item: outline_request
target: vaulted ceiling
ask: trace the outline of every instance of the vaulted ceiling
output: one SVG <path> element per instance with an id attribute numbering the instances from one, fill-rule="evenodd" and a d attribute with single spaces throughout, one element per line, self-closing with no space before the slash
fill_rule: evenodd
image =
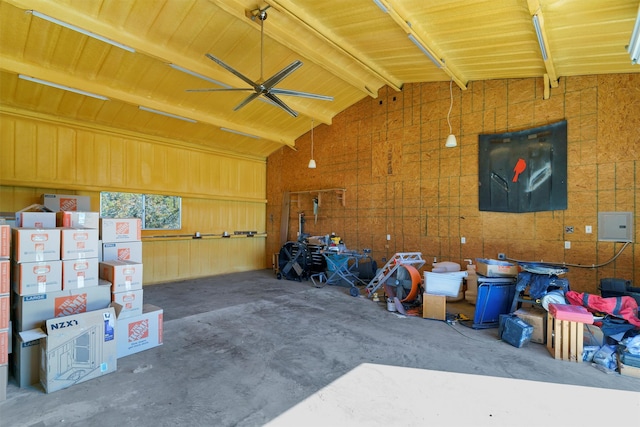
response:
<path id="1" fill-rule="evenodd" d="M 636 0 L 195 0 L 0 0 L 0 111 L 17 111 L 126 130 L 202 146 L 212 150 L 263 158 L 283 146 L 294 146 L 296 138 L 309 131 L 311 124 L 330 123 L 334 116 L 365 97 L 375 97 L 385 85 L 399 92 L 406 83 L 452 80 L 464 90 L 472 80 L 542 77 L 551 89 L 562 76 L 640 72 L 640 65 L 633 65 L 626 50 L 640 7 Z M 270 77 L 298 59 L 304 64 L 272 86 L 332 97 L 333 101 L 280 94 L 276 97 L 297 114 L 296 118 L 262 96 L 235 110 L 253 91 L 215 91 L 191 92 L 187 89 L 249 88 L 249 83 Z M 100 99 L 31 81 L 31 77 L 107 98 Z M 532 16 L 536 15 L 546 53 L 543 57 Z M 214 56 L 238 72 L 234 74 L 205 55 Z M 121 48 L 95 38 L 92 33 L 125 45 Z M 139 107 L 186 118 L 190 121 L 150 112 Z M 65 23 L 91 33 L 86 35 L 61 24 Z M 261 21 L 259 10 L 267 12 L 267 19 Z"/>

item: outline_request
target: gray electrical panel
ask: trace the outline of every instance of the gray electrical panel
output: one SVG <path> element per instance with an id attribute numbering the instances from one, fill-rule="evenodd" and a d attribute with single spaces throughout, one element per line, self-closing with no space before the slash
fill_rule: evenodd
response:
<path id="1" fill-rule="evenodd" d="M 601 241 L 628 242 L 633 242 L 633 221 L 632 212 L 598 212 L 598 240 Z"/>

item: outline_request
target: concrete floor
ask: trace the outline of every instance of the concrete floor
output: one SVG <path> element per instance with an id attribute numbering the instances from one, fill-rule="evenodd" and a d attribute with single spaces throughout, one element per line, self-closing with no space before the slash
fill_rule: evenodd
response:
<path id="1" fill-rule="evenodd" d="M 352 298 L 347 288 L 336 286 L 314 287 L 312 283 L 277 280 L 270 269 L 145 287 L 144 300 L 164 308 L 164 345 L 119 359 L 117 372 L 47 395 L 38 387 L 20 389 L 10 379 L 6 401 L 0 404 L 0 426 L 166 426 L 189 425 L 226 426 L 262 426 L 364 363 L 593 387 L 594 408 L 583 398 L 574 402 L 571 396 L 552 396 L 553 402 L 568 405 L 567 411 L 608 411 L 598 404 L 599 388 L 640 392 L 640 379 L 604 373 L 586 363 L 571 363 L 552 359 L 544 346 L 531 343 L 520 349 L 498 340 L 497 329 L 474 330 L 458 324 L 397 315 L 386 310 L 386 303 L 377 304 L 364 297 Z M 403 411 L 396 405 L 387 407 L 384 389 L 361 389 L 353 393 L 371 397 L 369 411 Z M 460 408 L 474 398 L 461 386 L 458 397 Z M 533 416 L 537 402 L 522 402 L 523 408 Z"/>

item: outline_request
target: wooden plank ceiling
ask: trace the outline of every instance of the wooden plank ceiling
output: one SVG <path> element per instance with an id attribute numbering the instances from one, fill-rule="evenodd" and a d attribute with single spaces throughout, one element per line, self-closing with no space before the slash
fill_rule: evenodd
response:
<path id="1" fill-rule="evenodd" d="M 282 146 L 295 146 L 295 139 L 309 131 L 312 122 L 330 124 L 334 116 L 365 97 L 375 97 L 384 85 L 400 91 L 405 83 L 454 80 L 463 90 L 472 81 L 509 78 L 547 77 L 551 87 L 563 76 L 640 72 L 640 65 L 632 65 L 626 49 L 638 12 L 638 0 L 295 0 L 59 0 L 0 0 L 0 108 L 5 111 L 23 111 L 168 138 L 207 149 L 263 159 Z M 234 112 L 234 108 L 252 92 L 186 92 L 198 88 L 244 88 L 248 84 L 204 55 L 210 53 L 253 81 L 270 76 L 296 60 L 304 64 L 274 87 L 330 96 L 333 101 L 278 95 L 299 117 L 294 117 L 261 97 Z M 133 48 L 132 52 L 52 22 L 31 11 L 37 12 Z M 107 101 L 18 78 L 20 74 L 107 97 Z M 543 59 L 531 16 L 539 15 L 548 59 Z M 263 50 L 257 9 L 266 9 Z M 194 123 L 141 110 L 140 106 L 191 119 Z M 170 67 L 171 63 L 211 80 L 205 80 Z M 434 56 L 434 63 L 423 50 Z M 421 50 L 409 36 L 423 46 Z"/>

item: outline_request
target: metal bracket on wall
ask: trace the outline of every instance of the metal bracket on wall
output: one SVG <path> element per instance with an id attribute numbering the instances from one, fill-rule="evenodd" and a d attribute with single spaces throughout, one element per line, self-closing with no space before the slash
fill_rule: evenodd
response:
<path id="1" fill-rule="evenodd" d="M 301 195 L 305 194 L 309 194 L 316 197 L 318 201 L 318 206 L 321 206 L 322 194 L 325 193 L 335 193 L 339 202 L 344 208 L 346 205 L 346 188 L 333 188 L 329 189 L 311 190 L 304 191 L 290 192 L 290 203 L 297 203 L 299 209 L 301 206 Z"/>

